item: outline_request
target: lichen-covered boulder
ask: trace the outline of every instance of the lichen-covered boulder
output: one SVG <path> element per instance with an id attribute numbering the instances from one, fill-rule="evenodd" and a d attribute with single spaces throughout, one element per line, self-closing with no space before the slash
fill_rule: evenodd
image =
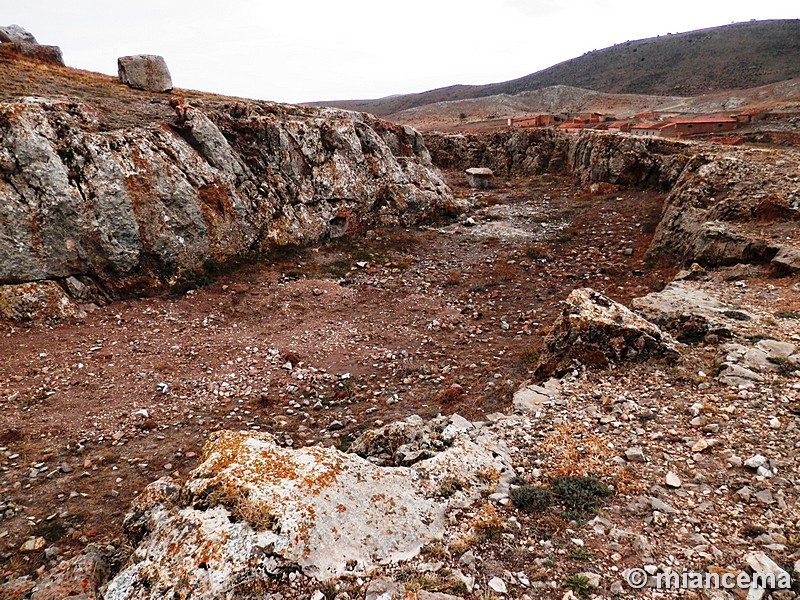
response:
<path id="1" fill-rule="evenodd" d="M 99 588 L 108 580 L 110 568 L 105 550 L 91 543 L 78 555 L 68 560 L 62 561 L 51 571 L 37 581 L 30 600 L 61 600 L 68 598 L 75 600 L 100 600 Z"/>
<path id="2" fill-rule="evenodd" d="M 322 580 L 347 574 L 365 575 L 380 565 L 410 559 L 429 541 L 444 535 L 447 509 L 471 502 L 481 492 L 480 473 L 512 471 L 511 461 L 501 448 L 465 435 L 455 436 L 446 450 L 411 467 L 379 467 L 358 456 L 319 446 L 296 449 L 281 447 L 266 433 L 220 431 L 212 434 L 203 451 L 202 462 L 181 489 L 163 479 L 146 488 L 126 520 L 126 528 L 138 546 L 120 573 L 108 583 L 105 600 L 152 599 L 168 597 L 232 598 L 243 589 L 251 589 L 291 567 Z M 443 481 L 458 477 L 465 484 L 454 494 L 441 494 Z"/>
<path id="3" fill-rule="evenodd" d="M 642 360 L 655 357 L 668 357 L 675 358 L 679 356 L 675 343 L 669 335 L 661 331 L 657 326 L 634 313 L 624 306 L 589 288 L 581 288 L 573 291 L 565 301 L 566 306 L 545 341 L 546 348 L 536 369 L 537 377 L 559 376 L 578 365 L 593 365 L 602 366 L 626 360 Z"/>
<path id="4" fill-rule="evenodd" d="M 74 316 L 78 313 L 78 306 L 55 281 L 41 281 L 15 285 L 6 285 L 0 286 L 0 321 L 8 321 L 17 322 L 46 320 L 57 321 Z"/>
<path id="5" fill-rule="evenodd" d="M 118 73 L 121 82 L 132 88 L 155 92 L 167 92 L 172 90 L 173 86 L 170 72 L 163 57 L 156 55 L 133 55 L 118 58 Z"/>

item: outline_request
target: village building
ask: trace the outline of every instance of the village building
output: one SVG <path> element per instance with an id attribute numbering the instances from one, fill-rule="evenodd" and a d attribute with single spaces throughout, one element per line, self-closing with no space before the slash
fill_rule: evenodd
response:
<path id="1" fill-rule="evenodd" d="M 513 117 L 508 119 L 508 125 L 514 127 L 545 127 L 556 123 L 559 119 L 555 115 L 547 113 L 543 113 L 539 114 L 533 114 L 520 117 Z"/>
<path id="2" fill-rule="evenodd" d="M 665 126 L 665 122 L 645 122 L 635 124 L 630 127 L 630 134 L 638 136 L 661 136 L 661 129 Z"/>
<path id="3" fill-rule="evenodd" d="M 566 132 L 567 133 L 578 133 L 583 130 L 589 128 L 589 124 L 575 121 L 568 121 L 558 125 L 558 129 Z"/>
<path id="4" fill-rule="evenodd" d="M 632 125 L 629 121 L 614 121 L 606 124 L 606 130 L 611 133 L 626 133 L 630 132 Z"/>
<path id="5" fill-rule="evenodd" d="M 708 134 L 724 132 L 735 130 L 738 126 L 738 122 L 735 118 L 727 117 L 696 117 L 698 118 L 677 119 L 673 119 L 663 125 L 660 129 L 660 136 L 665 137 L 678 138 L 702 134 Z"/>

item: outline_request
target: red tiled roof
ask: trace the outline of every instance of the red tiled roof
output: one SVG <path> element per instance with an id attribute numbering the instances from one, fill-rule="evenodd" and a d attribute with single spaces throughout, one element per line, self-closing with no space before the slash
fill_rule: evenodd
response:
<path id="1" fill-rule="evenodd" d="M 692 118 L 676 118 L 668 120 L 668 124 L 684 124 L 707 123 L 735 123 L 736 119 L 729 117 L 694 117 Z"/>
<path id="2" fill-rule="evenodd" d="M 660 122 L 658 123 L 640 123 L 632 125 L 631 129 L 660 129 L 669 124 L 669 123 Z"/>

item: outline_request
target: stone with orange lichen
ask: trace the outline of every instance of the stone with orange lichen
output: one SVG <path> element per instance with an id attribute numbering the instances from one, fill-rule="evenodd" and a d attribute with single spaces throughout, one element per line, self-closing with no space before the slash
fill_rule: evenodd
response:
<path id="1" fill-rule="evenodd" d="M 446 513 L 451 507 L 467 505 L 482 492 L 479 473 L 492 469 L 506 471 L 513 467 L 500 445 L 488 438 L 455 437 L 451 446 L 433 457 L 409 467 L 379 467 L 356 455 L 326 447 L 284 448 L 267 433 L 221 431 L 213 433 L 204 447 L 201 465 L 194 471 L 178 495 L 163 493 L 168 481 L 156 482 L 156 492 L 146 490 L 134 506 L 147 532 L 127 565 L 108 586 L 107 600 L 154 598 L 189 592 L 203 598 L 225 598 L 234 585 L 250 578 L 268 578 L 284 565 L 297 565 L 308 575 L 323 580 L 348 574 L 365 575 L 379 566 L 406 560 L 416 555 L 424 544 L 444 535 Z M 465 480 L 464 490 L 446 499 L 438 492 L 442 481 L 455 476 Z M 173 503 L 180 496 L 182 504 Z"/>

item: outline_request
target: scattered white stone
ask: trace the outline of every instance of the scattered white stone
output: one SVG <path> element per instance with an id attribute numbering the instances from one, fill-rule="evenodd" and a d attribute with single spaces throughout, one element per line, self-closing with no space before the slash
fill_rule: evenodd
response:
<path id="1" fill-rule="evenodd" d="M 769 424 L 770 428 L 775 429 L 780 429 L 781 427 L 781 421 L 776 417 L 772 417 L 774 418 L 770 419 Z"/>
<path id="2" fill-rule="evenodd" d="M 756 499 L 763 504 L 769 505 L 775 503 L 775 500 L 772 493 L 769 489 L 765 489 L 756 493 L 755 496 Z"/>
<path id="3" fill-rule="evenodd" d="M 746 466 L 753 469 L 757 469 L 761 467 L 768 467 L 768 459 L 760 454 L 757 454 L 747 459 L 744 463 Z"/>
<path id="4" fill-rule="evenodd" d="M 488 581 L 488 587 L 494 591 L 501 594 L 507 594 L 507 587 L 504 581 L 498 577 L 494 577 Z"/>
<path id="5" fill-rule="evenodd" d="M 21 545 L 19 551 L 25 553 L 29 553 L 38 552 L 44 549 L 46 545 L 46 540 L 42 537 L 30 537 Z"/>
<path id="6" fill-rule="evenodd" d="M 596 588 L 600 586 L 601 580 L 601 575 L 591 572 L 583 572 L 578 574 L 584 577 L 588 580 L 589 585 Z"/>
<path id="7" fill-rule="evenodd" d="M 745 555 L 745 560 L 755 573 L 769 574 L 774 576 L 779 583 L 783 577 L 784 582 L 789 580 L 789 574 L 763 552 L 752 552 Z"/>
<path id="8" fill-rule="evenodd" d="M 635 462 L 648 462 L 643 452 L 642 448 L 637 446 L 638 447 L 632 447 L 625 450 L 625 455 L 628 461 Z"/>
<path id="9" fill-rule="evenodd" d="M 682 483 L 680 478 L 673 472 L 669 471 L 666 476 L 665 481 L 666 485 L 672 487 L 677 488 L 681 487 Z"/>

